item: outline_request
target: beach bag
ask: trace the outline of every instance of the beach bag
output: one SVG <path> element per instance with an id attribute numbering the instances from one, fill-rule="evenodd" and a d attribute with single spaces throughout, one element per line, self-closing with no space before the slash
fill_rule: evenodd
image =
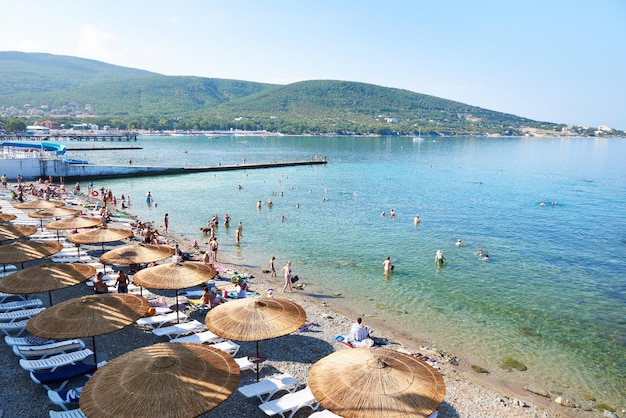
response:
<path id="1" fill-rule="evenodd" d="M 296 275 L 297 276 L 292 276 L 291 278 L 291 282 L 292 284 L 298 281 L 299 279 L 300 278 Z"/>

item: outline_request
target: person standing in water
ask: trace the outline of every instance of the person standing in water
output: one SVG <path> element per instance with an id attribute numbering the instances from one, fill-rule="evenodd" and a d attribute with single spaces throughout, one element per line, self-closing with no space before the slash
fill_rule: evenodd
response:
<path id="1" fill-rule="evenodd" d="M 447 260 L 443 254 L 441 250 L 437 250 L 436 256 L 434 261 L 437 266 L 440 266 L 444 264 Z"/>
<path id="2" fill-rule="evenodd" d="M 275 256 L 272 256 L 268 264 L 270 271 L 270 277 L 272 278 L 276 278 L 277 276 L 274 261 L 275 263 Z"/>
<path id="3" fill-rule="evenodd" d="M 383 263 L 382 263 L 385 276 L 386 275 L 388 275 L 391 270 L 393 270 L 394 267 L 390 260 L 390 256 L 387 256 Z"/>
<path id="4" fill-rule="evenodd" d="M 164 233 L 166 234 L 168 233 L 169 219 L 168 213 L 167 212 L 164 216 L 163 222 L 164 226 Z"/>

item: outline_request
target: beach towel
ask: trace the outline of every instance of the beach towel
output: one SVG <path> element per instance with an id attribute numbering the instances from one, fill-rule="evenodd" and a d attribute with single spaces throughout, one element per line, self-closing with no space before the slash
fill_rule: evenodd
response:
<path id="1" fill-rule="evenodd" d="M 368 348 L 375 347 L 375 343 L 373 339 L 369 338 L 359 341 L 353 341 L 348 333 L 343 335 L 335 336 L 334 340 L 339 343 L 348 347 L 353 348 Z"/>

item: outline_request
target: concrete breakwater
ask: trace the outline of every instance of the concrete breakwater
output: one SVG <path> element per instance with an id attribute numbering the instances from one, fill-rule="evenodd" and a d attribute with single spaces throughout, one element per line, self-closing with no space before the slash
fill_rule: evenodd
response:
<path id="1" fill-rule="evenodd" d="M 131 164 L 121 165 L 107 165 L 77 164 L 59 159 L 40 159 L 36 158 L 20 159 L 6 159 L 0 160 L 0 170 L 10 178 L 15 178 L 19 174 L 26 180 L 50 177 L 63 177 L 68 180 L 83 178 L 95 179 L 100 178 L 112 178 L 145 176 L 185 174 L 201 172 L 262 169 L 293 166 L 312 165 L 320 165 L 328 163 L 324 157 L 315 157 L 308 160 L 228 165 L 185 167 L 149 166 L 136 166 Z"/>

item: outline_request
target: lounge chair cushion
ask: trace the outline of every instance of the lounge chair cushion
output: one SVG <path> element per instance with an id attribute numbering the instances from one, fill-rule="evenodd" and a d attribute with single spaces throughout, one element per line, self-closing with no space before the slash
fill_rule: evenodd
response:
<path id="1" fill-rule="evenodd" d="M 50 385 L 59 384 L 61 385 L 55 389 L 60 390 L 72 379 L 94 373 L 96 370 L 96 366 L 92 364 L 85 364 L 81 363 L 56 369 L 55 371 L 49 372 L 31 372 L 30 374 L 31 380 L 49 390 L 54 390 Z"/>
<path id="2" fill-rule="evenodd" d="M 48 396 L 51 402 L 65 410 L 68 410 L 66 404 L 79 402 L 81 392 L 83 388 L 81 386 L 80 388 L 67 390 L 62 390 L 58 391 L 48 390 Z"/>

